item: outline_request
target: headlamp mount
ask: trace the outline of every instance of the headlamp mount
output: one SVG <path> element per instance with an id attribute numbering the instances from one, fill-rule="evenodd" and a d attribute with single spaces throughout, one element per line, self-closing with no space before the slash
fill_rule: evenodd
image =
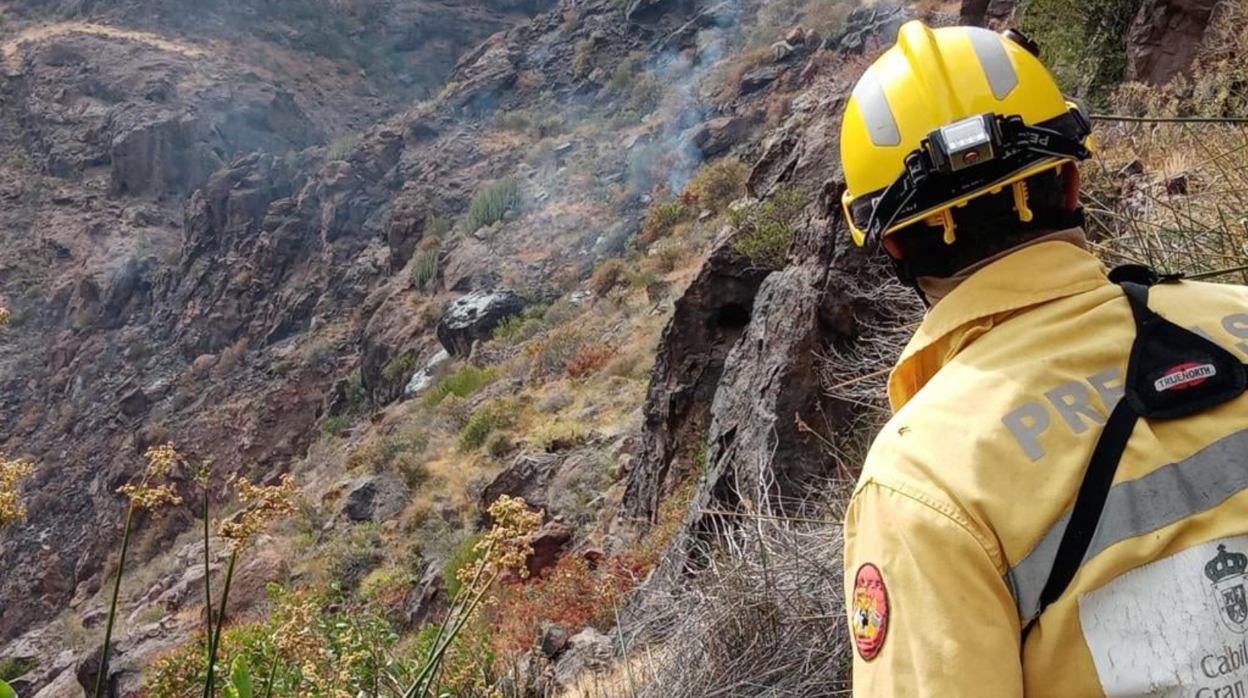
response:
<path id="1" fill-rule="evenodd" d="M 988 113 L 957 121 L 932 131 L 919 147 L 905 158 L 905 170 L 887 189 L 857 199 L 850 207 L 855 221 L 866 221 L 858 228 L 866 232 L 868 240 L 878 240 L 899 220 L 904 220 L 1004 182 L 1021 171 L 1048 160 L 1084 160 L 1092 155 L 1083 142 L 1091 131 L 1090 122 L 1075 108 L 1066 114 L 1037 126 L 1029 126 L 1018 116 L 1004 116 Z"/>

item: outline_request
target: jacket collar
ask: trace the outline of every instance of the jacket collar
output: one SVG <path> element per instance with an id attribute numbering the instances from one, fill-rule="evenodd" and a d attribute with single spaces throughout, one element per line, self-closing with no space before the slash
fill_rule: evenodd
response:
<path id="1" fill-rule="evenodd" d="M 1052 241 L 1032 245 L 1000 259 L 972 275 L 932 308 L 904 350 L 890 377 L 888 393 L 893 412 L 898 411 L 946 364 L 971 342 L 1009 314 L 1029 307 L 1078 294 L 1109 284 L 1105 268 L 1094 255 L 1068 242 Z"/>

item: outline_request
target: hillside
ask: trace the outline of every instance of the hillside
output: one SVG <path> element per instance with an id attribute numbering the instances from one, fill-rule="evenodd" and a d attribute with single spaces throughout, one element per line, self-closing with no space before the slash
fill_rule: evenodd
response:
<path id="1" fill-rule="evenodd" d="M 1043 41 L 1069 90 L 1107 112 L 1243 116 L 1246 3 L 1144 0 L 1088 7 L 1062 0 L 890 3 L 672 0 L 440 3 L 417 0 L 92 0 L 0 2 L 0 305 L 10 313 L 0 333 L 0 452 L 33 465 L 19 487 L 26 516 L 0 529 L 0 673 L 24 698 L 93 695 L 124 531 L 130 530 L 106 685 L 113 696 L 197 696 L 206 670 L 204 628 L 230 576 L 218 671 L 239 667 L 276 696 L 402 695 L 437 654 L 439 687 L 451 696 L 602 696 L 843 695 L 848 682 L 840 592 L 838 504 L 882 415 L 883 374 L 923 311 L 877 259 L 849 245 L 839 214 L 838 116 L 859 74 L 911 16 L 936 24 L 1018 22 Z M 1222 269 L 1243 258 L 1242 169 L 1237 127 L 1103 123 L 1088 185 L 1093 234 L 1105 257 L 1191 271 Z M 126 528 L 130 484 L 151 496 Z"/>

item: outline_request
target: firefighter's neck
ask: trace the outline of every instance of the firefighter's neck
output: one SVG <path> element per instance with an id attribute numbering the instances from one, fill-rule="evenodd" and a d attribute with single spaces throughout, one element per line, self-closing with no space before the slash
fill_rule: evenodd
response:
<path id="1" fill-rule="evenodd" d="M 1014 247 L 982 260 L 950 277 L 945 278 L 931 277 L 918 277 L 917 285 L 926 298 L 929 306 L 934 306 L 948 295 L 959 285 L 978 271 L 1003 258 L 1028 247 L 1045 242 L 1056 241 L 1065 241 L 1084 249 L 1088 248 L 1086 234 L 1082 228 L 1069 228 L 1035 238 L 1021 245 Z"/>

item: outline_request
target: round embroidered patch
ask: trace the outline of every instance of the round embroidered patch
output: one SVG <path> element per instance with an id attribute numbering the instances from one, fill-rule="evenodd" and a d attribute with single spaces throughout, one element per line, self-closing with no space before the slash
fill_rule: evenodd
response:
<path id="1" fill-rule="evenodd" d="M 887 635 L 889 620 L 889 601 L 887 589 L 881 572 L 874 564 L 866 563 L 861 566 L 856 574 L 851 622 L 853 635 L 858 653 L 866 661 L 872 661 L 881 650 Z"/>

